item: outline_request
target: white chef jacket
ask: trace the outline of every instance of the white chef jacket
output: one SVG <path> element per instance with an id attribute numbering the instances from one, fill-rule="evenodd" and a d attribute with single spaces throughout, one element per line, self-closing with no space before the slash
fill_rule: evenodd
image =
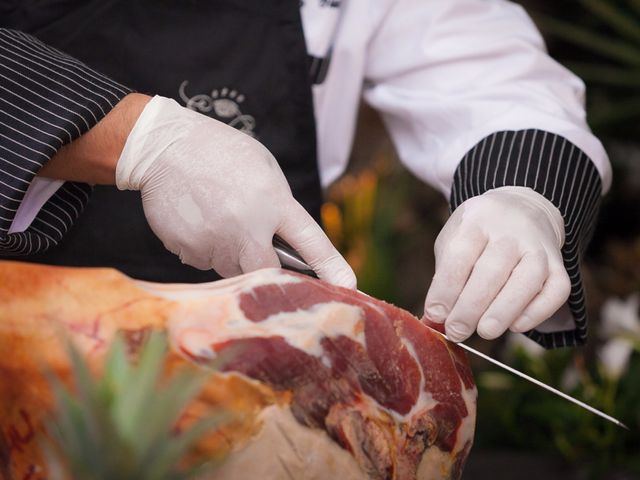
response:
<path id="1" fill-rule="evenodd" d="M 496 131 L 536 128 L 561 135 L 576 145 L 588 155 L 600 173 L 604 191 L 611 185 L 611 171 L 607 156 L 600 142 L 590 131 L 585 120 L 585 88 L 581 80 L 547 55 L 542 37 L 522 7 L 506 0 L 344 0 L 332 47 L 332 53 L 327 76 L 322 84 L 314 86 L 320 168 L 322 184 L 328 186 L 345 171 L 352 144 L 358 107 L 361 98 L 381 113 L 402 162 L 417 176 L 448 196 L 454 172 L 464 154 L 486 136 Z M 326 55 L 329 48 L 330 28 L 320 29 L 316 24 L 330 21 L 320 15 L 305 15 L 304 5 L 303 18 L 309 52 L 317 56 Z M 318 9 L 329 8 L 324 0 L 306 0 Z"/>

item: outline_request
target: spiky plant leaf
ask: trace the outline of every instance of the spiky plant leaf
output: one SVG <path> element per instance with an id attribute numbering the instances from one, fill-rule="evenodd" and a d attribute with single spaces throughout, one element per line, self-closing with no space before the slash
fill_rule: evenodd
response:
<path id="1" fill-rule="evenodd" d="M 640 97 L 619 100 L 611 103 L 597 112 L 594 112 L 591 116 L 590 124 L 595 129 L 612 124 L 617 124 L 625 121 L 629 121 L 640 117 Z"/>
<path id="2" fill-rule="evenodd" d="M 640 109 L 638 102 L 640 95 L 640 0 L 628 0 L 616 2 L 605 0 L 579 0 L 580 9 L 563 9 L 560 2 L 552 5 L 545 13 L 533 14 L 548 40 L 552 40 L 551 46 L 560 60 L 586 81 L 587 87 L 588 122 L 598 136 L 607 139 L 623 139 L 636 138 L 639 132 Z"/>
<path id="3" fill-rule="evenodd" d="M 569 61 L 565 65 L 568 67 L 585 81 L 598 85 L 605 85 L 611 87 L 621 87 L 636 88 L 640 87 L 640 69 L 634 70 L 613 66 L 598 62 L 585 62 Z"/>
<path id="4" fill-rule="evenodd" d="M 152 335 L 147 342 L 139 357 L 137 368 L 128 369 L 122 376 L 121 380 L 115 379 L 116 395 L 113 407 L 114 420 L 119 430 L 128 441 L 132 442 L 138 433 L 138 428 L 144 418 L 145 410 L 151 405 L 155 398 L 154 388 L 158 381 L 163 365 L 163 360 L 166 354 L 166 341 L 160 335 Z M 144 448 L 146 445 L 135 445 L 134 448 Z"/>
<path id="5" fill-rule="evenodd" d="M 116 337 L 107 356 L 103 376 L 99 379 L 94 379 L 86 363 L 76 348 L 69 344 L 69 352 L 76 392 L 72 393 L 59 379 L 50 378 L 57 406 L 55 417 L 49 423 L 48 430 L 54 444 L 48 446 L 45 453 L 48 461 L 51 480 L 63 479 L 67 474 L 76 479 L 96 480 L 185 480 L 202 467 L 197 465 L 189 469 L 179 468 L 179 464 L 187 452 L 202 435 L 221 425 L 227 418 L 221 414 L 205 419 L 178 434 L 173 430 L 177 420 L 187 404 L 201 389 L 209 374 L 203 372 L 185 371 L 177 373 L 160 385 L 160 377 L 163 371 L 167 349 L 166 336 L 157 333 L 151 335 L 141 351 L 135 364 L 127 358 L 126 347 L 122 337 Z"/>
<path id="6" fill-rule="evenodd" d="M 623 8 L 608 0 L 580 0 L 580 3 L 596 17 L 600 19 L 607 24 L 613 29 L 620 34 L 635 42 L 640 43 L 640 29 L 635 18 L 628 15 Z"/>
<path id="7" fill-rule="evenodd" d="M 552 17 L 537 15 L 538 20 L 542 25 L 544 30 L 555 37 L 580 46 L 586 49 L 600 54 L 611 59 L 616 60 L 633 67 L 640 67 L 640 49 L 634 45 L 618 39 L 613 39 L 609 36 L 594 31 L 567 21 L 557 19 Z"/>

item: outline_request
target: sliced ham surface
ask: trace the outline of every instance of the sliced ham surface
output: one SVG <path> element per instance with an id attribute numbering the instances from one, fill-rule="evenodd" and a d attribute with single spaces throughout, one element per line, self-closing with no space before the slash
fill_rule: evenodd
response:
<path id="1" fill-rule="evenodd" d="M 212 456 L 226 455 L 226 460 L 214 474 L 217 479 L 259 478 L 264 479 L 459 479 L 473 441 L 477 392 L 465 354 L 407 312 L 363 294 L 280 269 L 267 269 L 222 281 L 196 285 L 162 284 L 135 281 L 113 270 L 52 267 L 14 262 L 0 262 L 0 463 L 16 478 L 26 478 L 30 471 L 46 471 L 36 438 L 43 430 L 43 421 L 52 409 L 51 393 L 42 372 L 43 364 L 63 377 L 68 376 L 69 364 L 59 331 L 68 333 L 98 375 L 111 339 L 120 331 L 134 353 L 151 330 L 165 330 L 170 338 L 172 362 L 191 368 L 205 368 L 221 354 L 226 360 L 180 420 L 192 422 L 214 407 L 227 409 L 235 420 L 202 439 L 199 449 Z"/>

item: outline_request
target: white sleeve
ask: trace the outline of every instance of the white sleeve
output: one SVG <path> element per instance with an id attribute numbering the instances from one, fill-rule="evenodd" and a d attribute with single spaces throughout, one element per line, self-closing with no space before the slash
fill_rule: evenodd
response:
<path id="1" fill-rule="evenodd" d="M 415 174 L 448 195 L 450 191 L 455 171 L 464 155 L 484 138 L 497 131 L 539 129 L 562 136 L 580 148 L 592 161 L 600 174 L 604 191 L 610 186 L 611 174 L 607 156 L 599 141 L 590 132 L 585 122 L 583 82 L 547 55 L 542 38 L 525 11 L 518 5 L 502 0 L 390 0 L 380 14 L 367 51 L 364 96 L 367 102 L 381 112 L 403 162 Z"/>
<path id="2" fill-rule="evenodd" d="M 608 189 L 611 181 L 611 169 L 602 145 L 589 130 L 585 118 L 583 82 L 548 56 L 541 36 L 521 6 L 502 0 L 386 0 L 372 31 L 367 49 L 364 95 L 367 102 L 380 111 L 393 139 L 401 159 L 412 172 L 447 195 L 453 210 L 468 198 L 507 185 L 529 187 L 546 197 L 558 208 L 565 222 L 565 244 L 562 249 L 564 264 L 573 285 L 567 305 L 574 321 L 556 323 L 561 329 L 552 331 L 534 330 L 526 334 L 546 347 L 584 344 L 587 332 L 585 301 L 580 271 L 581 257 L 593 229 L 602 193 Z"/>
<path id="3" fill-rule="evenodd" d="M 30 227 L 33 221 L 43 207 L 56 193 L 65 182 L 61 180 L 57 180 L 36 176 L 29 185 L 23 199 L 19 205 L 12 222 L 8 231 L 9 234 L 24 232 Z"/>

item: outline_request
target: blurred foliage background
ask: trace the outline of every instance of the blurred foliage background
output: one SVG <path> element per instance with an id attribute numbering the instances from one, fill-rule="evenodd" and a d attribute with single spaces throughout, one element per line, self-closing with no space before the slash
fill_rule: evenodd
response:
<path id="1" fill-rule="evenodd" d="M 614 183 L 601 208 L 599 223 L 583 264 L 590 319 L 590 341 L 585 348 L 544 352 L 526 339 L 510 335 L 494 343 L 475 338 L 468 343 L 623 420 L 630 428 L 629 433 L 487 364 L 472 358 L 480 393 L 476 443 L 464 478 L 546 479 L 640 479 L 640 320 L 638 316 L 640 284 L 640 0 L 521 0 L 544 35 L 551 55 L 583 78 L 587 85 L 588 123 L 605 145 L 614 169 Z M 404 171 L 376 113 L 363 105 L 349 172 L 330 189 L 322 216 L 328 232 L 357 272 L 360 289 L 422 315 L 424 296 L 434 271 L 433 242 L 449 214 L 446 199 Z"/>

